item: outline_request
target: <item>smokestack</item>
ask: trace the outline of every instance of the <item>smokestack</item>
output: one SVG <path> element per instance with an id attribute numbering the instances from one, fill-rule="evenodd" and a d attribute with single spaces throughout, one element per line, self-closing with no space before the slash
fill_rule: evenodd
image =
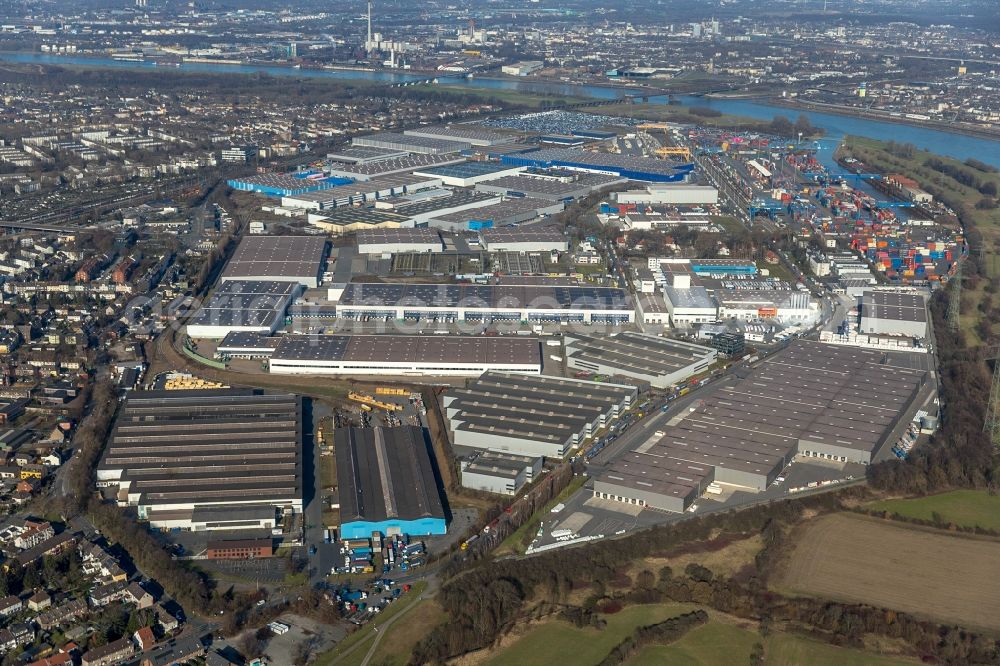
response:
<path id="1" fill-rule="evenodd" d="M 366 49 L 371 49 L 372 35 L 372 4 L 371 0 L 369 0 L 367 6 L 367 34 Z"/>

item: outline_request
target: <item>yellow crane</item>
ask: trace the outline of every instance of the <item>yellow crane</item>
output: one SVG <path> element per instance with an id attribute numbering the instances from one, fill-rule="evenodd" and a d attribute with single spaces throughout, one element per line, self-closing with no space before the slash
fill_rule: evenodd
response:
<path id="1" fill-rule="evenodd" d="M 377 400 L 371 396 L 354 392 L 350 392 L 348 395 L 348 399 L 368 406 L 382 409 L 386 411 L 398 411 L 404 408 L 400 405 Z"/>
<path id="2" fill-rule="evenodd" d="M 676 147 L 671 146 L 667 147 L 662 147 L 655 150 L 656 155 L 664 157 L 678 155 L 683 157 L 685 161 L 690 161 L 692 157 L 692 154 L 689 148 L 683 147 Z"/>

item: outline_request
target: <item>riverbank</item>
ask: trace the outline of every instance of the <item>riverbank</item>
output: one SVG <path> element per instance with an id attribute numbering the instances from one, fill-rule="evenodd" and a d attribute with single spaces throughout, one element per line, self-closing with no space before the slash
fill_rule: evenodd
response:
<path id="1" fill-rule="evenodd" d="M 772 105 L 792 109 L 807 111 L 827 113 L 866 120 L 871 120 L 915 127 L 919 127 L 977 138 L 982 138 L 992 140 L 1000 140 L 1000 130 L 994 130 L 987 128 L 979 128 L 965 124 L 960 124 L 929 120 L 925 121 L 916 119 L 893 116 L 886 112 L 865 111 L 852 107 L 794 100 L 786 98 L 764 98 L 758 97 L 739 98 L 733 97 L 729 99 L 758 99 Z"/>

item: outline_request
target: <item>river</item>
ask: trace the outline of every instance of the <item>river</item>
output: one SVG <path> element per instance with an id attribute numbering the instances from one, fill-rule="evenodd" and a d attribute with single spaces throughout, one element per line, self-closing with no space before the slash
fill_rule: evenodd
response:
<path id="1" fill-rule="evenodd" d="M 820 161 L 829 169 L 839 171 L 832 158 L 833 152 L 844 136 L 849 134 L 913 144 L 921 149 L 963 160 L 972 157 L 1000 169 L 1000 140 L 979 138 L 928 128 L 783 107 L 756 100 L 740 99 L 719 99 L 679 96 L 675 100 L 684 105 L 706 106 L 724 113 L 766 120 L 780 114 L 793 119 L 801 113 L 808 117 L 812 125 L 825 129 L 825 135 L 816 145 Z M 272 76 L 291 76 L 303 78 L 328 78 L 346 80 L 367 80 L 391 83 L 401 83 L 426 80 L 432 75 L 420 73 L 356 70 L 302 69 L 271 65 L 199 63 L 185 63 L 175 71 L 184 72 L 246 74 L 265 73 Z M 628 96 L 637 90 L 607 86 L 568 84 L 513 79 L 485 78 L 456 78 L 445 79 L 446 85 L 482 89 L 506 90 L 597 99 L 613 99 Z M 152 62 L 117 61 L 110 58 L 96 58 L 28 53 L 0 53 L 0 61 L 54 65 L 75 65 L 135 69 L 158 69 Z M 650 97 L 650 103 L 666 103 L 667 96 Z"/>

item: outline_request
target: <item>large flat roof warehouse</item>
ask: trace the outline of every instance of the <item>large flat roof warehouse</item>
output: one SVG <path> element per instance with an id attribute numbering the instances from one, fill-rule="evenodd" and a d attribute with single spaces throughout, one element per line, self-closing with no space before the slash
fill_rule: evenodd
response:
<path id="1" fill-rule="evenodd" d="M 498 226 L 522 223 L 534 220 L 542 215 L 550 215 L 563 211 L 564 203 L 530 198 L 509 198 L 498 202 L 465 210 L 456 211 L 434 216 L 427 221 L 429 225 L 475 230 Z M 496 197 L 495 194 L 476 191 L 472 191 L 473 194 L 485 197 Z"/>
<path id="2" fill-rule="evenodd" d="M 424 168 L 437 165 L 455 164 L 467 161 L 464 157 L 454 154 L 442 154 L 438 155 L 426 154 L 415 154 L 402 157 L 360 164 L 346 165 L 331 164 L 326 167 L 331 175 L 363 181 L 378 177 L 412 172 Z"/>
<path id="3" fill-rule="evenodd" d="M 194 509 L 209 507 L 219 509 L 244 506 L 271 506 L 299 512 L 302 508 L 301 441 L 302 437 L 301 406 L 297 395 L 264 393 L 248 388 L 178 391 L 136 391 L 129 394 L 116 421 L 96 474 L 99 486 L 118 487 L 118 505 L 137 507 L 139 518 L 159 527 L 158 513 L 173 523 L 169 526 L 183 526 L 186 517 L 189 529 Z"/>
<path id="4" fill-rule="evenodd" d="M 511 337 L 407 335 L 299 335 L 283 337 L 270 359 L 270 372 L 277 374 L 393 375 L 462 376 L 477 376 L 492 369 L 529 374 L 540 374 L 542 361 L 539 341 L 535 338 Z"/>
<path id="5" fill-rule="evenodd" d="M 338 207 L 351 206 L 363 203 L 370 203 L 379 199 L 441 186 L 441 180 L 407 173 L 394 173 L 344 185 L 318 192 L 309 192 L 282 198 L 282 204 L 288 207 L 321 210 Z"/>
<path id="6" fill-rule="evenodd" d="M 522 171 L 524 167 L 505 165 L 498 162 L 471 161 L 462 163 L 418 170 L 416 174 L 440 178 L 446 185 L 458 187 L 470 187 L 480 182 L 505 174 L 512 174 Z"/>
<path id="7" fill-rule="evenodd" d="M 450 389 L 444 397 L 444 405 L 456 446 L 514 452 L 520 454 L 562 458 L 601 428 L 605 427 L 630 405 L 637 395 L 636 387 L 543 376 L 521 376 L 490 371 L 465 388 Z"/>
<path id="8" fill-rule="evenodd" d="M 365 230 L 357 232 L 357 242 L 359 246 L 363 244 L 424 243 L 435 243 L 443 248 L 443 245 L 440 234 L 437 230 L 424 227 L 417 228 L 386 228 Z"/>
<path id="9" fill-rule="evenodd" d="M 445 515 L 430 456 L 427 440 L 421 428 L 410 426 L 393 428 L 336 428 L 333 434 L 336 462 L 342 538 L 370 538 L 372 533 L 421 535 L 444 534 L 446 530 Z"/>
<path id="10" fill-rule="evenodd" d="M 339 305 L 376 305 L 380 304 L 405 306 L 478 307 L 521 309 L 525 308 L 556 309 L 602 309 L 631 310 L 632 306 L 625 291 L 617 288 L 582 286 L 440 284 L 352 284 L 347 285 L 339 300 Z"/>
<path id="11" fill-rule="evenodd" d="M 608 153 L 600 153 L 571 148 L 565 149 L 543 149 L 527 153 L 502 156 L 502 162 L 506 164 L 544 168 L 563 167 L 568 169 L 607 173 L 635 180 L 655 182 L 680 182 L 693 169 L 693 165 L 675 165 L 658 159 Z"/>
<path id="12" fill-rule="evenodd" d="M 362 164 L 396 158 L 405 157 L 408 153 L 404 151 L 362 146 L 352 146 L 337 149 L 326 156 L 329 161 L 353 164 Z"/>
<path id="13" fill-rule="evenodd" d="M 338 207 L 338 208 L 309 216 L 309 223 L 333 234 L 340 234 L 354 231 L 358 232 L 397 228 L 410 218 L 387 211 L 381 211 L 368 208 Z"/>
<path id="14" fill-rule="evenodd" d="M 222 339 L 235 330 L 270 335 L 280 326 L 284 313 L 300 289 L 298 282 L 245 280 L 229 280 L 220 285 L 202 307 L 187 323 L 187 335 L 192 338 Z"/>
<path id="15" fill-rule="evenodd" d="M 544 224 L 535 225 L 505 226 L 488 228 L 480 231 L 480 235 L 485 249 L 490 252 L 519 249 L 523 246 L 530 246 L 535 245 L 541 248 L 553 249 L 561 251 L 568 251 L 568 240 L 564 231 L 556 226 Z"/>
<path id="16" fill-rule="evenodd" d="M 310 288 L 317 287 L 326 251 L 326 238 L 314 236 L 244 236 L 234 254 L 227 264 L 221 278 L 223 282 L 234 280 L 260 280 L 296 282 Z"/>
<path id="17" fill-rule="evenodd" d="M 664 436 L 650 446 L 640 447 L 640 453 L 714 468 L 714 481 L 762 490 L 766 488 L 796 454 L 842 462 L 867 463 L 916 409 L 920 395 L 931 395 L 926 371 L 895 364 L 891 355 L 881 352 L 799 340 L 769 357 L 746 378 L 723 386 L 677 423 L 666 428 Z M 659 506 L 653 496 L 641 496 L 649 506 Z M 623 488 L 612 495 L 629 497 Z"/>
<path id="18" fill-rule="evenodd" d="M 477 183 L 475 188 L 481 191 L 494 192 L 505 194 L 518 194 L 528 197 L 558 201 L 581 198 L 595 190 L 621 183 L 627 182 L 627 179 L 611 175 L 576 172 L 572 175 L 553 175 L 530 173 L 503 176 Z"/>
<path id="19" fill-rule="evenodd" d="M 428 126 L 404 131 L 404 135 L 411 136 L 466 141 L 475 146 L 491 146 L 511 141 L 516 136 L 512 133 L 487 130 L 480 125 L 470 124 L 455 124 L 440 126 Z"/>
<path id="20" fill-rule="evenodd" d="M 862 299 L 863 316 L 878 319 L 906 322 L 927 322 L 926 302 L 923 296 L 919 294 L 872 290 L 864 293 Z"/>
<path id="21" fill-rule="evenodd" d="M 345 184 L 348 180 L 341 178 L 333 178 L 325 177 L 322 172 L 313 172 L 306 171 L 287 174 L 259 174 L 230 180 L 226 183 L 235 190 L 248 191 L 275 197 L 288 196 L 328 189 Z"/>
<path id="22" fill-rule="evenodd" d="M 569 367 L 600 374 L 621 375 L 647 381 L 653 386 L 664 388 L 683 381 L 707 369 L 717 356 L 716 349 L 695 344 L 634 332 L 625 332 L 609 337 L 600 337 L 566 334 L 566 354 Z"/>
<path id="23" fill-rule="evenodd" d="M 456 153 L 472 148 L 471 142 L 458 139 L 451 139 L 424 137 L 391 132 L 384 132 L 371 135 L 352 138 L 352 145 L 404 151 L 417 154 L 439 154 Z"/>

